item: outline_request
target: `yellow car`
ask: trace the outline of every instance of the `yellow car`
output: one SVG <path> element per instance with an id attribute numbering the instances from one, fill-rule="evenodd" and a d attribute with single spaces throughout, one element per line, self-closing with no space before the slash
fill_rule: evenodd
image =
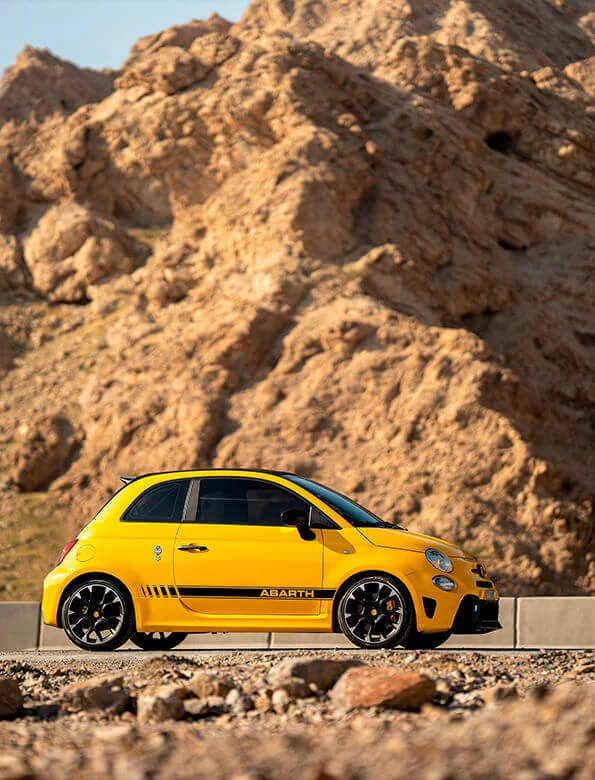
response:
<path id="1" fill-rule="evenodd" d="M 391 525 L 348 498 L 312 480 L 277 471 L 212 469 L 122 477 L 124 484 L 75 539 L 66 546 L 56 568 L 45 578 L 42 608 L 46 624 L 62 627 L 75 644 L 87 650 L 113 650 L 129 639 L 144 648 L 171 648 L 191 632 L 341 632 L 354 644 L 363 648 L 434 648 L 454 633 L 481 633 L 498 629 L 498 593 L 481 564 L 458 546 Z"/>

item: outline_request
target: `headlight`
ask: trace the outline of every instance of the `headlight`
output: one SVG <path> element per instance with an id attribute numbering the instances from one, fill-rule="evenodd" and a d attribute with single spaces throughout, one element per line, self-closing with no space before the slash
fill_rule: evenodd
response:
<path id="1" fill-rule="evenodd" d="M 456 585 L 454 581 L 448 577 L 442 575 L 438 575 L 432 579 L 432 583 L 442 590 L 447 591 L 452 591 L 455 589 Z"/>
<path id="2" fill-rule="evenodd" d="M 441 571 L 448 573 L 453 572 L 453 566 L 452 562 L 448 556 L 442 552 L 433 548 L 431 548 L 426 550 L 425 554 L 427 559 L 433 566 Z"/>

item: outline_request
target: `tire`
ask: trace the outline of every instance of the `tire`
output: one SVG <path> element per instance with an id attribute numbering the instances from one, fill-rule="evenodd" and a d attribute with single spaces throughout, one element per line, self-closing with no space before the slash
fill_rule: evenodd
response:
<path id="1" fill-rule="evenodd" d="M 126 642 L 134 629 L 134 612 L 130 596 L 123 586 L 112 581 L 96 577 L 79 582 L 65 600 L 61 612 L 62 624 L 69 639 L 81 649 L 93 651 L 105 651 L 114 650 Z"/>
<path id="2" fill-rule="evenodd" d="M 144 650 L 170 650 L 177 646 L 186 639 L 188 633 L 174 632 L 133 632 L 129 640 L 138 647 Z"/>
<path id="3" fill-rule="evenodd" d="M 414 624 L 414 610 L 409 594 L 402 584 L 389 575 L 370 574 L 351 583 L 339 601 L 337 615 L 339 627 L 348 640 L 358 647 L 369 649 L 381 649 L 394 647 L 406 640 Z"/>
<path id="4" fill-rule="evenodd" d="M 451 635 L 451 631 L 427 634 L 418 633 L 417 631 L 412 631 L 408 637 L 403 641 L 401 643 L 402 647 L 412 650 L 417 649 L 435 649 L 447 641 Z"/>

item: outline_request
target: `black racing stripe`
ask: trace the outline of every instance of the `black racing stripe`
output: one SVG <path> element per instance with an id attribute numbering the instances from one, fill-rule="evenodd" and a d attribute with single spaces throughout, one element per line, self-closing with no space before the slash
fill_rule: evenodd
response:
<path id="1" fill-rule="evenodd" d="M 144 586 L 141 583 L 141 589 L 143 596 L 146 596 L 146 594 Z"/>
<path id="2" fill-rule="evenodd" d="M 337 591 L 331 589 L 291 588 L 273 588 L 267 587 L 255 588 L 197 587 L 181 586 L 177 588 L 181 597 L 245 598 L 256 598 L 286 600 L 306 599 L 320 599 L 331 600 Z"/>
<path id="3" fill-rule="evenodd" d="M 178 595 L 178 594 L 175 587 L 176 586 L 170 585 L 168 588 L 170 596 L 175 597 L 179 596 Z"/>
<path id="4" fill-rule="evenodd" d="M 164 597 L 168 597 L 168 592 L 165 586 L 161 586 L 161 592 Z"/>
<path id="5" fill-rule="evenodd" d="M 146 587 L 148 595 L 152 598 L 153 597 L 153 593 L 150 585 L 147 584 Z"/>

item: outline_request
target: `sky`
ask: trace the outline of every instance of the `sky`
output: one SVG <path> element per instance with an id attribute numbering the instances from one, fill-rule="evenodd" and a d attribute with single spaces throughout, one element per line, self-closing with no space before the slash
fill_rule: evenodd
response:
<path id="1" fill-rule="evenodd" d="M 186 22 L 193 18 L 205 18 L 214 11 L 231 21 L 238 21 L 249 0 L 0 0 L 0 72 L 13 63 L 18 52 L 27 44 L 36 48 L 49 48 L 56 56 L 86 67 L 99 68 L 103 67 L 118 68 L 125 59 L 131 46 L 142 36 L 162 30 L 174 24 Z"/>

